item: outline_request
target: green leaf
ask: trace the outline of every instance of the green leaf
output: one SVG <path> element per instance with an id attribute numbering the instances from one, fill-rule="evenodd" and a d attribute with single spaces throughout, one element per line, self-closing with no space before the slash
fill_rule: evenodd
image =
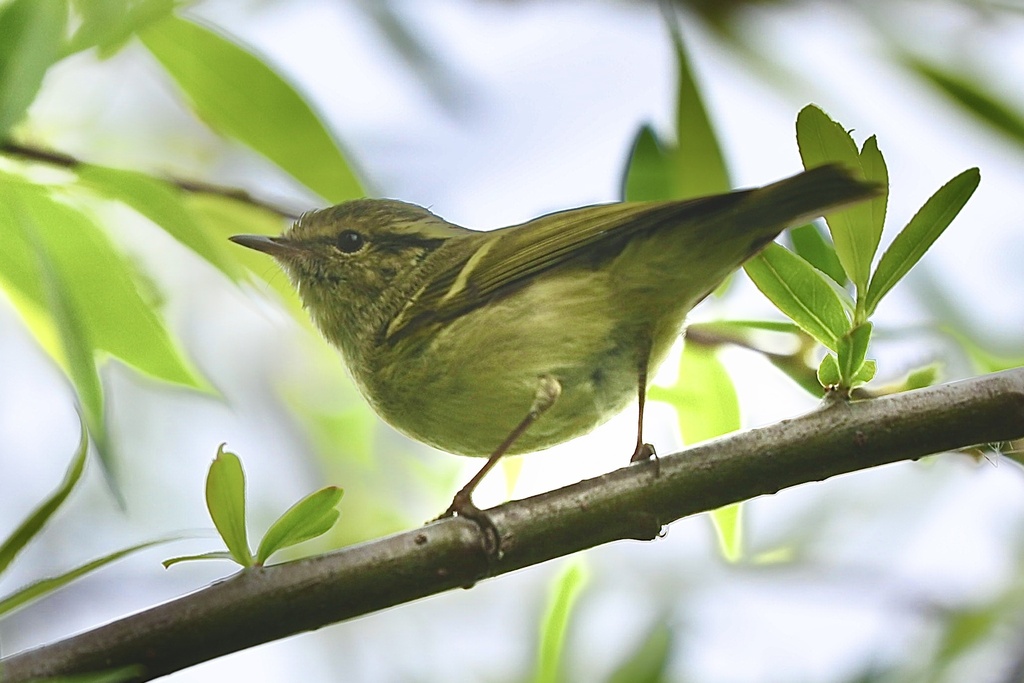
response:
<path id="1" fill-rule="evenodd" d="M 788 235 L 795 253 L 836 282 L 839 286 L 845 286 L 848 280 L 845 272 L 836 254 L 835 248 L 826 238 L 814 222 L 788 231 Z"/>
<path id="2" fill-rule="evenodd" d="M 704 103 L 678 28 L 672 23 L 672 38 L 678 70 L 677 93 L 676 144 L 672 146 L 663 144 L 648 124 L 643 126 L 634 140 L 623 182 L 623 197 L 629 201 L 642 201 L 686 199 L 729 191 L 731 186 L 724 158 Z"/>
<path id="3" fill-rule="evenodd" d="M 638 133 L 633 143 L 623 183 L 622 194 L 624 201 L 649 201 L 672 199 L 671 170 L 668 164 L 668 154 L 659 141 L 650 126 L 644 125 Z"/>
<path id="4" fill-rule="evenodd" d="M 108 554 L 88 562 L 60 575 L 35 582 L 16 591 L 0 600 L 0 616 L 10 613 L 32 601 L 50 594 L 78 579 L 96 570 L 128 555 L 139 551 L 175 539 L 160 539 L 131 546 Z"/>
<path id="5" fill-rule="evenodd" d="M 772 243 L 758 255 L 746 263 L 744 269 L 758 288 L 785 314 L 804 330 L 828 348 L 835 350 L 839 340 L 849 328 L 850 324 L 842 301 L 826 280 L 824 275 L 798 256 L 778 244 Z"/>
<path id="6" fill-rule="evenodd" d="M 47 70 L 59 59 L 68 11 L 65 0 L 13 0 L 0 9 L 0 99 L 0 139 L 6 139 L 12 126 L 19 122 L 38 93 Z"/>
<path id="7" fill-rule="evenodd" d="M 608 679 L 608 683 L 662 683 L 671 679 L 668 673 L 668 666 L 671 654 L 672 632 L 668 619 L 663 616 L 658 618 L 642 639 L 639 645 L 626 661 L 619 665 Z"/>
<path id="8" fill-rule="evenodd" d="M 80 21 L 66 48 L 65 54 L 72 54 L 97 46 L 101 58 L 109 57 L 121 49 L 134 34 L 149 24 L 159 20 L 171 13 L 175 4 L 174 0 L 73 0 L 73 4 L 79 16 Z"/>
<path id="9" fill-rule="evenodd" d="M 39 223 L 50 218 L 45 211 L 51 202 L 43 190 L 35 186 L 21 183 L 12 177 L 12 183 L 0 176 L 0 224 L 6 224 L 4 248 L 0 250 L 0 277 L 19 311 L 49 353 L 59 362 L 75 388 L 88 429 L 95 440 L 103 463 L 109 476 L 113 469 L 106 446 L 103 393 L 95 361 L 95 335 L 92 331 L 77 290 L 77 279 L 69 271 L 68 257 L 74 258 L 73 254 L 62 254 L 52 248 L 46 237 L 49 230 L 63 228 L 60 222 Z"/>
<path id="10" fill-rule="evenodd" d="M 852 383 L 854 386 L 869 382 L 875 377 L 877 370 L 877 362 L 869 359 L 864 361 L 862 365 L 854 377 Z"/>
<path id="11" fill-rule="evenodd" d="M 198 116 L 218 132 L 241 141 L 263 155 L 306 186 L 333 203 L 364 195 L 363 191 L 337 143 L 308 104 L 289 83 L 253 53 L 211 30 L 175 16 L 171 16 L 144 29 L 140 34 L 143 42 L 181 89 Z"/>
<path id="12" fill-rule="evenodd" d="M 937 363 L 930 364 L 910 371 L 905 379 L 904 384 L 906 390 L 912 390 L 919 389 L 934 385 L 938 380 L 939 374 L 941 370 L 941 365 Z"/>
<path id="13" fill-rule="evenodd" d="M 569 562 L 555 579 L 550 590 L 548 602 L 540 627 L 540 639 L 537 666 L 534 683 L 554 683 L 564 680 L 562 665 L 569 620 L 587 579 L 586 567 L 582 559 L 576 559 Z"/>
<path id="14" fill-rule="evenodd" d="M 14 246 L 15 255 L 10 260 L 0 255 L 0 276 L 43 310 L 55 310 L 41 298 L 41 288 L 22 276 L 33 269 L 12 262 L 18 259 L 38 260 L 52 264 L 58 296 L 81 327 L 81 356 L 92 358 L 93 348 L 107 351 L 139 370 L 161 380 L 198 388 L 204 386 L 183 358 L 155 309 L 156 302 L 143 297 L 153 287 L 113 245 L 101 229 L 84 213 L 50 195 L 49 191 L 15 180 L 8 183 L 0 176 L 0 197 L 15 195 L 22 209 L 18 213 L 29 219 L 38 237 L 34 242 Z M 89 419 L 90 430 L 97 436 L 96 425 Z M 70 355 L 74 349 L 64 348 Z"/>
<path id="15" fill-rule="evenodd" d="M 678 71 L 676 134 L 677 144 L 670 157 L 674 170 L 674 190 L 672 199 L 686 199 L 730 191 L 732 187 L 726 163 L 706 108 L 684 45 L 682 35 L 676 23 L 672 22 L 670 26 Z"/>
<path id="16" fill-rule="evenodd" d="M 866 230 L 872 241 L 871 249 L 872 257 L 876 253 L 884 227 L 889 191 L 889 180 L 887 166 L 878 145 L 876 136 L 871 136 L 864 143 L 860 152 L 860 163 L 865 179 L 877 183 L 881 189 L 880 193 L 863 206 L 870 210 L 870 228 Z"/>
<path id="17" fill-rule="evenodd" d="M 273 523 L 262 539 L 256 554 L 256 565 L 262 565 L 277 551 L 327 533 L 336 523 L 340 515 L 337 506 L 343 495 L 342 489 L 330 486 L 313 493 L 296 503 Z"/>
<path id="18" fill-rule="evenodd" d="M 86 185 L 107 197 L 122 202 L 164 229 L 168 234 L 216 267 L 233 280 L 239 279 L 242 273 L 235 258 L 228 253 L 227 244 L 224 240 L 212 239 L 195 213 L 183 200 L 182 193 L 168 183 L 143 173 L 98 166 L 84 165 L 77 170 L 80 180 Z"/>
<path id="19" fill-rule="evenodd" d="M 741 426 L 739 403 L 735 387 L 730 376 L 713 349 L 687 343 L 683 349 L 676 383 L 671 387 L 651 386 L 647 392 L 650 399 L 669 403 L 675 410 L 681 435 L 686 443 L 690 445 L 738 430 Z M 742 555 L 742 527 L 741 504 L 734 504 L 712 511 L 711 516 L 723 555 L 730 562 L 738 561 Z"/>
<path id="20" fill-rule="evenodd" d="M 988 125 L 1013 139 L 1019 144 L 1024 144 L 1024 116 L 1006 103 L 981 87 L 979 79 L 955 74 L 917 58 L 907 57 L 905 61 L 907 65 L 963 108 Z"/>
<path id="21" fill-rule="evenodd" d="M 768 320 L 721 320 L 702 323 L 696 323 L 687 326 L 687 332 L 694 330 L 701 331 L 705 330 L 713 334 L 727 334 L 732 332 L 745 333 L 750 330 L 756 330 L 788 334 L 801 334 L 803 330 L 792 322 Z"/>
<path id="22" fill-rule="evenodd" d="M 836 358 L 833 354 L 829 353 L 825 355 L 820 364 L 817 372 L 818 380 L 823 387 L 836 387 L 840 385 L 841 381 L 841 375 L 839 365 Z"/>
<path id="23" fill-rule="evenodd" d="M 206 498 L 207 506 L 214 524 L 235 561 L 244 567 L 253 567 L 253 559 L 247 538 L 245 500 L 245 476 L 238 456 L 224 450 L 224 443 L 218 447 L 217 455 L 209 469 L 206 485 Z"/>
<path id="24" fill-rule="evenodd" d="M 864 364 L 868 345 L 871 337 L 872 323 L 866 322 L 858 325 L 852 329 L 840 339 L 837 352 L 837 358 L 840 374 L 840 386 L 847 388 L 854 386 L 855 380 Z"/>
<path id="25" fill-rule="evenodd" d="M 880 230 L 876 233 L 873 227 L 873 203 L 864 202 L 826 215 L 826 219 L 838 257 L 845 271 L 860 293 L 866 288 L 872 262 L 880 237 Z M 796 124 L 798 145 L 805 168 L 810 169 L 824 164 L 838 162 L 863 175 L 860 156 L 852 137 L 836 122 L 815 105 L 808 105 L 799 113 Z"/>
<path id="26" fill-rule="evenodd" d="M 0 575 L 10 565 L 14 558 L 41 530 L 46 523 L 64 502 L 79 480 L 84 470 L 89 442 L 89 433 L 84 418 L 80 417 L 80 439 L 72 460 L 59 487 L 37 507 L 30 514 L 0 546 Z"/>
<path id="27" fill-rule="evenodd" d="M 920 259 L 927 250 L 949 225 L 973 194 L 980 182 L 980 172 L 978 168 L 971 168 L 954 177 L 930 197 L 902 231 L 895 238 L 883 255 L 872 277 L 866 298 L 866 309 L 869 316 L 874 311 L 880 301 L 892 288 Z"/>
<path id="28" fill-rule="evenodd" d="M 190 195 L 185 198 L 186 206 L 193 211 L 201 223 L 205 233 L 223 241 L 228 247 L 228 253 L 251 273 L 262 279 L 261 288 L 274 290 L 297 322 L 312 333 L 315 329 L 308 314 L 303 308 L 295 289 L 287 277 L 282 277 L 280 268 L 264 254 L 229 243 L 227 237 L 242 233 L 254 233 L 272 235 L 281 234 L 282 220 L 261 209 L 228 198 L 211 195 Z"/>
<path id="29" fill-rule="evenodd" d="M 970 359 L 979 373 L 992 373 L 1019 367 L 1024 367 L 1024 356 L 1003 356 L 992 352 L 984 347 L 977 341 L 966 334 L 961 329 L 948 325 L 941 325 L 940 330 L 954 339 L 961 347 Z"/>
<path id="30" fill-rule="evenodd" d="M 738 397 L 732 380 L 713 349 L 687 343 L 684 347 L 676 381 L 670 388 L 652 384 L 648 391 L 648 398 L 670 404 L 676 411 L 679 429 L 685 443 L 691 445 L 738 430 L 741 426 Z"/>

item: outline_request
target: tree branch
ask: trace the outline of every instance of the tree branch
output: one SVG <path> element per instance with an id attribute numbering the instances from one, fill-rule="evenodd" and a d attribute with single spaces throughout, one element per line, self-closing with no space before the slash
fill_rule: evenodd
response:
<path id="1" fill-rule="evenodd" d="M 299 212 L 285 208 L 271 202 L 255 197 L 241 189 L 163 175 L 165 182 L 185 192 L 212 195 L 227 198 L 259 208 L 292 221 L 299 219 Z M 90 163 L 63 153 L 22 145 L 8 141 L 0 144 L 0 153 L 11 156 L 72 170 Z"/>
<path id="2" fill-rule="evenodd" d="M 503 538 L 503 556 L 488 560 L 479 528 L 464 519 L 446 519 L 424 527 L 308 559 L 245 571 L 187 596 L 56 643 L 3 659 L 3 680 L 9 683 L 139 664 L 144 672 L 137 680 L 148 680 L 225 654 L 441 592 L 615 540 L 657 538 L 662 525 L 691 514 L 844 473 L 982 443 L 1012 440 L 1024 436 L 1024 368 L 950 384 L 854 403 L 830 403 L 804 416 L 702 444 L 654 462 L 639 463 L 559 490 L 492 508 L 489 513 Z"/>

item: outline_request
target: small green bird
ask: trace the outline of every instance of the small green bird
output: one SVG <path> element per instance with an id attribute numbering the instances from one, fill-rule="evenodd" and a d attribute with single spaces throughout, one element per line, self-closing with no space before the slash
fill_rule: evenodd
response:
<path id="1" fill-rule="evenodd" d="M 489 458 L 484 466 L 457 495 L 444 516 L 484 517 L 470 499 L 477 484 L 504 454 L 538 451 L 587 433 L 639 399 L 638 441 L 631 460 L 647 459 L 654 451 L 641 438 L 646 385 L 683 329 L 685 315 L 731 273 L 785 229 L 875 195 L 880 189 L 836 165 L 825 165 L 764 187 L 683 201 L 615 203 L 563 211 L 494 231 L 474 231 L 448 222 L 419 206 L 386 199 L 359 199 L 303 215 L 282 237 L 238 235 L 231 240 L 273 256 L 289 275 L 317 327 L 342 354 L 359 389 L 380 416 L 403 433 L 447 452 Z"/>

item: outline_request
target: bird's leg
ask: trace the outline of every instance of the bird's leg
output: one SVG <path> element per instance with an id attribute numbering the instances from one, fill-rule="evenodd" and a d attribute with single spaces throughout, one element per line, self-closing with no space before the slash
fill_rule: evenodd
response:
<path id="1" fill-rule="evenodd" d="M 498 550 L 500 541 L 497 531 L 489 517 L 472 503 L 472 494 L 480 482 L 523 433 L 555 403 L 561 392 L 561 385 L 555 378 L 546 375 L 539 378 L 539 384 L 532 404 L 528 413 L 488 458 L 487 462 L 482 467 L 456 495 L 448 509 L 438 519 L 457 515 L 474 521 L 482 528 L 488 540 L 489 552 Z"/>
<path id="2" fill-rule="evenodd" d="M 649 357 L 649 351 L 641 354 L 638 366 L 638 419 L 636 448 L 630 459 L 631 463 L 650 459 L 652 456 L 657 457 L 654 445 L 643 442 L 643 423 L 647 384 L 647 377 Z"/>

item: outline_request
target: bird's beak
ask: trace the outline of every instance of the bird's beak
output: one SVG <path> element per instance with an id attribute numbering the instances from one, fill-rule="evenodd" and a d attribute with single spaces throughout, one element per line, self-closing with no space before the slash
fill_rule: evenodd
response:
<path id="1" fill-rule="evenodd" d="M 244 234 L 232 236 L 228 239 L 248 248 L 263 252 L 277 258 L 284 258 L 293 257 L 302 250 L 294 243 L 283 237 L 270 237 L 263 235 Z"/>

